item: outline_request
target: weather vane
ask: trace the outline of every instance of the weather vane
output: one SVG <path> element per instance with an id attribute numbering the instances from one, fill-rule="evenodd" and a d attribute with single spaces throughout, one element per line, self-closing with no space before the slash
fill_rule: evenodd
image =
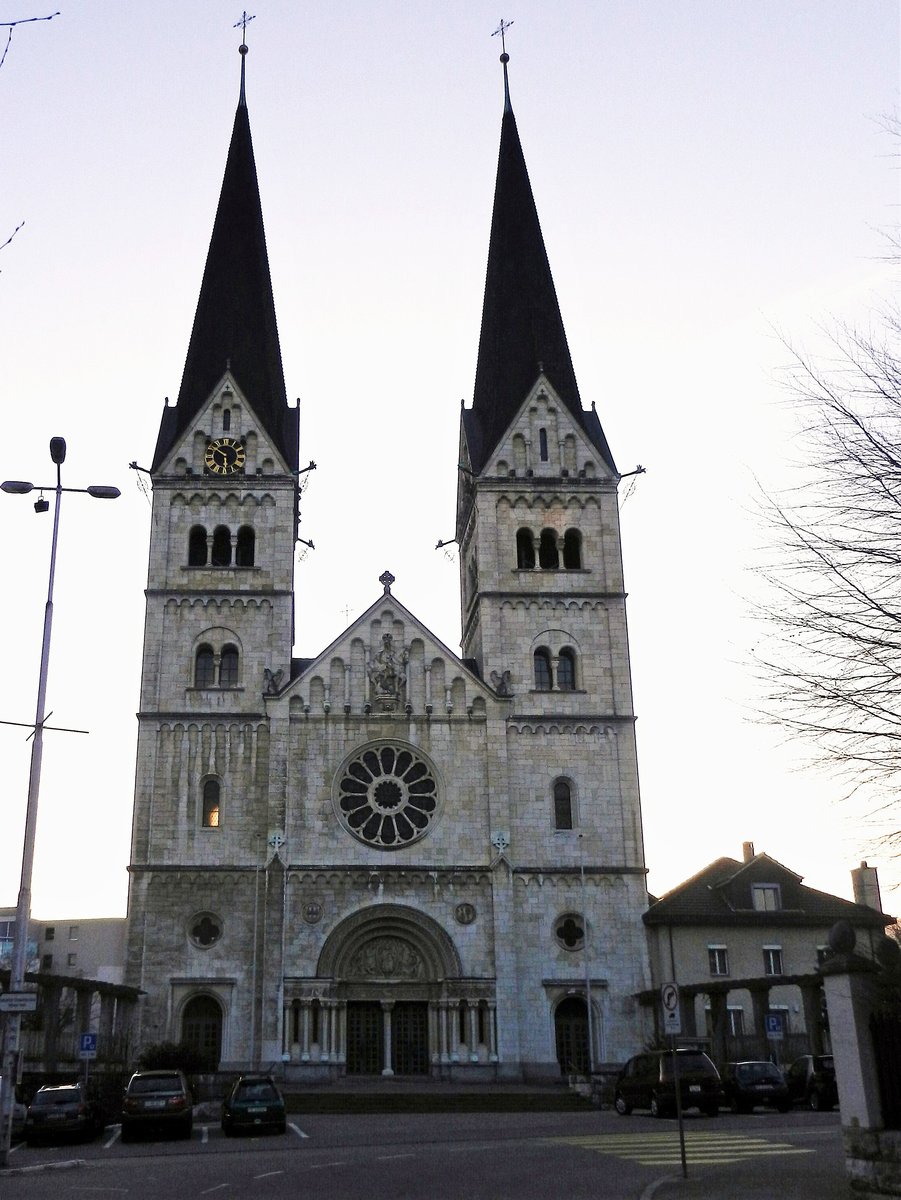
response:
<path id="1" fill-rule="evenodd" d="M 240 25 L 242 29 L 242 43 L 246 43 L 246 27 L 249 21 L 255 20 L 255 15 L 248 15 L 245 10 L 242 14 L 241 19 L 232 26 L 237 29 Z"/>
<path id="2" fill-rule="evenodd" d="M 492 36 L 500 35 L 502 42 L 502 51 L 506 56 L 505 37 L 506 30 L 510 28 L 514 22 L 512 21 L 505 21 L 502 17 L 501 19 L 498 28 L 492 32 Z"/>

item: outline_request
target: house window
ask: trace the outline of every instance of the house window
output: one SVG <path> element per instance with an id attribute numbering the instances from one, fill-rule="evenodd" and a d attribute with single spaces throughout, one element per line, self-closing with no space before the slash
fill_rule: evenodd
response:
<path id="1" fill-rule="evenodd" d="M 207 562 L 208 550 L 206 529 L 202 526 L 196 525 L 191 528 L 189 535 L 188 566 L 205 566 Z"/>
<path id="2" fill-rule="evenodd" d="M 254 565 L 255 551 L 255 533 L 253 527 L 245 525 L 240 527 L 238 531 L 236 543 L 235 565 L 239 567 L 250 567 Z"/>
<path id="3" fill-rule="evenodd" d="M 71 968 L 76 966 L 77 960 L 77 953 L 69 953 L 67 956 L 67 966 Z"/>
<path id="4" fill-rule="evenodd" d="M 79 936 L 79 925 L 70 925 L 68 937 L 70 941 L 78 940 Z"/>
<path id="5" fill-rule="evenodd" d="M 752 898 L 753 908 L 757 911 L 772 912 L 781 910 L 781 899 L 780 888 L 778 884 L 752 884 Z"/>
<path id="6" fill-rule="evenodd" d="M 219 684 L 224 688 L 237 686 L 239 681 L 239 656 L 237 648 L 230 644 L 223 647 L 220 659 Z"/>
<path id="7" fill-rule="evenodd" d="M 565 648 L 560 651 L 558 660 L 557 685 L 560 690 L 575 690 L 576 683 L 575 660 L 575 655 L 572 649 Z"/>
<path id="8" fill-rule="evenodd" d="M 708 950 L 709 973 L 713 976 L 727 976 L 729 973 L 728 958 L 728 952 L 726 946 L 722 945 L 709 945 Z"/>
<path id="9" fill-rule="evenodd" d="M 546 529 L 540 534 L 539 549 L 539 566 L 543 569 L 559 569 L 559 556 L 556 533 L 552 530 Z"/>
<path id="10" fill-rule="evenodd" d="M 745 1031 L 744 1026 L 744 1017 L 743 1008 L 739 1006 L 728 1006 L 727 1010 L 728 1032 L 730 1036 L 737 1037 L 743 1036 Z"/>
<path id="11" fill-rule="evenodd" d="M 782 948 L 779 946 L 763 946 L 764 974 L 770 976 L 782 975 L 783 971 Z"/>
<path id="12" fill-rule="evenodd" d="M 215 567 L 229 566 L 231 562 L 231 537 L 229 528 L 220 526 L 215 529 L 213 537 L 211 563 Z"/>
<path id="13" fill-rule="evenodd" d="M 578 530 L 570 529 L 564 534 L 563 553 L 563 564 L 565 569 L 578 569 L 582 566 L 581 543 L 581 536 Z"/>
<path id="14" fill-rule="evenodd" d="M 546 428 L 539 428 L 539 457 L 541 462 L 548 462 L 548 441 Z"/>
<path id="15" fill-rule="evenodd" d="M 535 549 L 533 536 L 531 531 L 527 529 L 520 529 L 516 534 L 517 565 L 518 569 L 533 569 L 535 565 Z"/>
<path id="16" fill-rule="evenodd" d="M 44 940 L 48 942 L 55 940 L 55 926 L 46 926 L 44 934 Z"/>
<path id="17" fill-rule="evenodd" d="M 534 667 L 535 689 L 541 691 L 551 691 L 552 681 L 550 653 L 546 648 L 540 648 L 534 652 Z"/>
<path id="18" fill-rule="evenodd" d="M 554 814 L 554 826 L 556 830 L 573 830 L 573 822 L 572 799 L 570 784 L 565 779 L 557 779 L 553 786 Z"/>
<path id="19" fill-rule="evenodd" d="M 210 779 L 204 783 L 203 790 L 202 824 L 204 828 L 218 828 L 220 823 L 220 786 L 217 780 Z"/>
<path id="20" fill-rule="evenodd" d="M 198 688 L 210 688 L 215 686 L 215 659 L 212 647 L 203 643 L 196 652 L 194 685 Z"/>
<path id="21" fill-rule="evenodd" d="M 48 971 L 52 970 L 53 962 L 53 954 L 44 954 L 41 959 L 41 971 Z"/>

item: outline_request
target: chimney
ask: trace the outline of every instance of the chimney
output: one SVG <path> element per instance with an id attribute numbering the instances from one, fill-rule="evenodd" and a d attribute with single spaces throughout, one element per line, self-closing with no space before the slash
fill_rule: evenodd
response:
<path id="1" fill-rule="evenodd" d="M 881 913 L 883 911 L 879 886 L 877 869 L 869 867 L 866 861 L 861 861 L 860 867 L 851 871 L 854 902 L 871 908 Z"/>
<path id="2" fill-rule="evenodd" d="M 745 841 L 742 845 L 743 862 L 746 863 L 750 862 L 755 856 L 754 843 L 751 841 Z"/>

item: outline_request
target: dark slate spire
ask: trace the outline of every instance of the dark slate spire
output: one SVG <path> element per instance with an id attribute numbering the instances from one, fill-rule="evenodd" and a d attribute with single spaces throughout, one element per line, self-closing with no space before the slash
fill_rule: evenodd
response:
<path id="1" fill-rule="evenodd" d="M 500 440 L 542 371 L 614 472 L 615 467 L 596 413 L 583 410 L 532 191 L 510 100 L 507 72 L 508 54 L 502 54 L 505 97 L 473 404 L 472 409 L 464 412 L 465 429 L 474 471 L 479 472 Z"/>
<path id="2" fill-rule="evenodd" d="M 244 86 L 244 57 L 248 49 L 241 45 L 241 88 L 220 196 L 177 403 L 177 407 L 165 408 L 154 460 L 154 469 L 158 467 L 178 437 L 187 429 L 228 368 L 264 428 L 293 470 L 297 465 L 296 413 L 288 407 L 259 193 Z"/>

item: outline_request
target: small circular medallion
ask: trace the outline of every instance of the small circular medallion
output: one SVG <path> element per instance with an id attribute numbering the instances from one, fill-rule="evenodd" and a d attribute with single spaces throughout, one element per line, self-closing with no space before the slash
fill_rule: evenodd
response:
<path id="1" fill-rule="evenodd" d="M 302 912 L 303 918 L 308 924 L 316 924 L 321 920 L 323 913 L 323 905 L 318 902 L 309 902 L 304 904 Z"/>
<path id="2" fill-rule="evenodd" d="M 471 924 L 475 921 L 477 913 L 475 906 L 469 902 L 464 902 L 457 905 L 455 909 L 455 918 L 457 922 L 463 925 L 467 925 Z"/>

